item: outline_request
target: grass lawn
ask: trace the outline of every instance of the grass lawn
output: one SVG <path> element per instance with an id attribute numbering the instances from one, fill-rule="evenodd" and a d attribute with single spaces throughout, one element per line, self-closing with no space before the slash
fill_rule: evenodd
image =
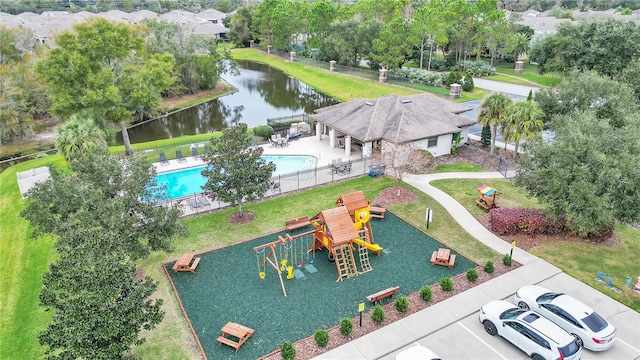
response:
<path id="1" fill-rule="evenodd" d="M 181 150 L 184 157 L 188 157 L 191 156 L 190 144 L 209 144 L 209 139 L 212 137 L 221 137 L 223 132 L 215 132 L 215 133 L 191 135 L 176 138 L 156 140 L 147 142 L 132 144 L 132 150 L 136 153 L 140 154 L 149 161 L 154 162 L 159 162 L 159 153 L 164 152 L 168 160 L 176 159 L 176 150 Z M 125 153 L 125 149 L 124 145 L 110 147 L 109 149 L 112 153 L 123 154 Z M 203 148 L 198 148 L 199 153 L 203 153 Z"/>
<path id="2" fill-rule="evenodd" d="M 634 285 L 640 272 L 640 263 L 637 258 L 640 253 L 640 231 L 624 225 L 617 225 L 614 233 L 619 241 L 618 245 L 611 247 L 579 241 L 572 242 L 562 241 L 549 241 L 529 251 L 561 269 L 561 270 L 633 309 L 640 312 L 640 296 L 629 288 L 624 286 L 627 276 L 631 276 Z M 478 194 L 476 188 L 485 183 L 503 192 L 497 198 L 501 207 L 524 207 L 539 208 L 543 207 L 534 199 L 527 197 L 524 190 L 513 186 L 509 180 L 501 180 L 454 179 L 433 181 L 431 184 L 444 191 L 465 206 L 474 216 L 486 214 L 484 210 L 474 204 Z M 622 290 L 622 294 L 614 292 L 594 280 L 598 271 L 603 271 L 614 278 L 614 286 Z"/>
<path id="3" fill-rule="evenodd" d="M 375 98 L 390 94 L 407 95 L 422 93 L 420 91 L 390 84 L 384 84 L 365 79 L 352 76 L 347 76 L 336 73 L 332 73 L 327 69 L 322 69 L 312 66 L 302 64 L 298 62 L 291 63 L 276 55 L 267 54 L 262 51 L 249 48 L 235 49 L 231 52 L 235 60 L 247 60 L 266 64 L 276 68 L 302 81 L 318 91 L 342 101 L 347 101 L 364 98 Z"/>
<path id="4" fill-rule="evenodd" d="M 538 74 L 536 65 L 529 64 L 525 62 L 522 73 L 516 73 L 514 69 L 515 64 L 511 62 L 499 61 L 494 61 L 494 66 L 496 70 L 496 75 L 484 77 L 485 79 L 530 86 L 534 85 L 550 87 L 559 84 L 562 80 L 560 76 L 555 74 L 548 74 L 542 75 Z"/>
<path id="5" fill-rule="evenodd" d="M 461 162 L 456 164 L 441 164 L 437 166 L 433 172 L 435 173 L 454 172 L 483 172 L 487 170 L 477 165 L 467 162 Z"/>
<path id="6" fill-rule="evenodd" d="M 30 239 L 31 228 L 26 220 L 20 217 L 19 213 L 25 208 L 25 201 L 21 198 L 15 174 L 33 168 L 54 164 L 62 167 L 65 163 L 60 155 L 53 155 L 12 166 L 0 173 L 0 226 L 2 233 L 0 244 L 0 268 L 2 272 L 0 279 L 0 338 L 2 343 L 0 347 L 0 359 L 40 359 L 44 353 L 38 342 L 37 333 L 44 328 L 50 319 L 50 315 L 38 306 L 40 290 L 42 286 L 42 275 L 56 256 L 52 240 L 48 238 Z"/>
<path id="7" fill-rule="evenodd" d="M 342 194 L 362 189 L 371 201 L 379 191 L 395 184 L 394 179 L 362 177 L 350 181 L 326 186 L 296 194 L 270 199 L 263 202 L 246 205 L 245 210 L 256 213 L 256 219 L 247 225 L 231 225 L 226 219 L 236 209 L 228 209 L 201 216 L 183 220 L 189 228 L 189 235 L 174 242 L 175 251 L 171 253 L 155 253 L 140 263 L 140 268 L 160 284 L 155 296 L 164 299 L 165 320 L 155 329 L 145 334 L 147 342 L 135 350 L 143 358 L 188 359 L 196 357 L 188 328 L 183 319 L 172 290 L 160 268 L 161 264 L 174 260 L 181 254 L 188 251 L 202 251 L 225 246 L 273 232 L 284 227 L 284 221 L 303 215 L 313 215 L 324 209 L 333 207 L 335 200 Z M 2 236 L 0 244 L 0 264 L 3 270 L 0 295 L 1 307 L 0 358 L 40 359 L 45 351 L 38 345 L 37 334 L 46 327 L 50 315 L 38 306 L 38 298 L 41 287 L 41 276 L 56 256 L 51 239 L 28 239 L 31 229 L 27 221 L 20 217 L 19 213 L 25 206 L 17 187 L 16 172 L 50 164 L 62 167 L 67 166 L 59 154 L 18 164 L 0 173 Z M 438 214 L 427 233 L 469 259 L 481 263 L 500 256 L 492 250 L 480 244 L 460 228 L 440 205 L 422 193 L 418 193 L 418 201 L 410 204 L 389 206 L 391 210 L 411 223 L 425 230 L 424 213 L 426 207 L 432 208 Z"/>

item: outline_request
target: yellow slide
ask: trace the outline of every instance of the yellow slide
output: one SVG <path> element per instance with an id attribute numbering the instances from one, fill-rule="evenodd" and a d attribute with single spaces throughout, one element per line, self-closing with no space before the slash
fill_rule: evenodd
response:
<path id="1" fill-rule="evenodd" d="M 353 239 L 353 242 L 357 244 L 365 247 L 370 250 L 375 252 L 379 255 L 380 255 L 380 251 L 384 249 L 378 245 L 379 244 L 373 244 L 369 243 L 360 239 Z"/>

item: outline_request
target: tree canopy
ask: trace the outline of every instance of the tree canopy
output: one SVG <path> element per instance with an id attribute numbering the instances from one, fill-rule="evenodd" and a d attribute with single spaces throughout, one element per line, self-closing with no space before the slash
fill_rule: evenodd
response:
<path id="1" fill-rule="evenodd" d="M 594 19 L 580 22 L 576 24 L 570 23 L 559 24 L 556 34 L 550 35 L 537 42 L 533 45 L 529 54 L 530 60 L 536 62 L 540 73 L 555 72 L 567 74 L 573 70 L 585 71 L 594 70 L 600 74 L 611 77 L 615 76 L 625 69 L 635 59 L 640 58 L 640 26 L 633 21 L 609 19 Z"/>
<path id="2" fill-rule="evenodd" d="M 40 343 L 48 346 L 47 354 L 50 359 L 124 359 L 132 346 L 141 344 L 145 339 L 138 336 L 141 330 L 150 330 L 162 320 L 161 301 L 150 299 L 157 286 L 150 278 L 137 273 L 135 261 L 156 250 L 170 250 L 173 237 L 184 232 L 184 225 L 178 222 L 179 209 L 158 206 L 161 188 L 155 187 L 152 177 L 155 173 L 149 162 L 138 156 L 132 156 L 124 164 L 110 154 L 105 147 L 95 147 L 91 151 L 78 153 L 70 162 L 70 173 L 64 173 L 54 167 L 50 168 L 51 178 L 34 186 L 28 193 L 31 201 L 21 213 L 35 227 L 34 235 L 47 234 L 54 236 L 58 258 L 43 276 L 43 287 L 40 297 L 41 305 L 55 310 L 48 327 L 39 336 Z"/>
<path id="3" fill-rule="evenodd" d="M 71 173 L 66 174 L 54 167 L 51 168 L 51 179 L 37 184 L 29 192 L 29 196 L 32 200 L 21 213 L 35 228 L 34 235 L 47 234 L 55 235 L 58 245 L 71 249 L 77 248 L 82 238 L 67 237 L 67 233 L 79 224 L 87 228 L 99 228 L 116 235 L 110 241 L 102 244 L 102 250 L 119 249 L 135 260 L 146 257 L 153 250 L 171 250 L 171 242 L 174 237 L 184 232 L 184 226 L 178 221 L 179 209 L 156 206 L 162 195 L 162 189 L 154 186 L 153 177 L 155 173 L 150 163 L 141 157 L 133 156 L 125 166 L 104 148 L 97 148 L 70 162 Z"/>
<path id="4" fill-rule="evenodd" d="M 618 124 L 623 121 L 629 115 L 638 111 L 640 104 L 636 98 L 633 89 L 625 83 L 619 82 L 591 71 L 583 73 L 573 70 L 557 87 L 557 92 L 551 88 L 544 88 L 537 92 L 534 97 L 545 114 L 545 122 L 549 121 L 554 115 L 565 115 L 577 109 L 582 110 L 594 110 L 597 117 Z"/>
<path id="5" fill-rule="evenodd" d="M 517 185 L 523 186 L 542 203 L 546 204 L 553 215 L 567 218 L 568 226 L 582 236 L 593 234 L 617 221 L 625 223 L 637 222 L 640 218 L 640 159 L 640 116 L 636 114 L 628 116 L 620 127 L 613 126 L 610 122 L 599 118 L 594 110 L 572 112 L 566 115 L 555 117 L 551 123 L 551 129 L 555 135 L 551 142 L 535 141 L 530 144 L 531 148 L 522 157 L 515 181 Z"/>
<path id="6" fill-rule="evenodd" d="M 437 47 L 445 53 L 452 55 L 456 62 L 468 59 L 473 52 L 478 58 L 486 49 L 493 56 L 504 52 L 509 40 L 514 36 L 503 10 L 499 9 L 497 0 L 482 0 L 471 2 L 464 0 L 435 0 L 427 2 L 412 2 L 404 0 L 361 0 L 352 5 L 341 5 L 320 0 L 312 3 L 287 0 L 267 0 L 252 9 L 251 13 L 244 11 L 234 14 L 231 22 L 244 36 L 231 35 L 237 45 L 246 44 L 250 39 L 246 35 L 252 36 L 264 45 L 272 45 L 274 49 L 284 51 L 300 51 L 321 61 L 334 60 L 343 65 L 358 66 L 366 60 L 371 68 L 382 66 L 392 69 L 397 68 L 414 57 L 422 68 L 425 52 L 429 50 L 430 56 Z M 250 34 L 246 30 L 250 24 L 256 34 Z"/>
<path id="7" fill-rule="evenodd" d="M 41 305 L 55 310 L 48 327 L 38 335 L 40 343 L 48 346 L 47 353 L 49 359 L 125 359 L 132 345 L 141 345 L 145 339 L 138 336 L 141 330 L 150 330 L 160 323 L 165 313 L 161 309 L 162 299 L 154 300 L 149 299 L 158 285 L 147 276 L 136 278 L 136 265 L 122 249 L 105 250 L 105 243 L 117 242 L 118 235 L 100 228 L 89 228 L 81 223 L 68 229 L 64 237 L 79 245 L 71 249 L 57 246 L 60 259 L 50 265 L 49 271 L 43 275 L 43 288 L 40 295 Z"/>
<path id="8" fill-rule="evenodd" d="M 243 214 L 242 205 L 246 202 L 258 199 L 264 195 L 270 186 L 270 180 L 276 165 L 261 158 L 263 151 L 261 147 L 251 147 L 252 141 L 247 132 L 247 124 L 239 125 L 224 129 L 221 137 L 210 139 L 214 152 L 201 156 L 207 165 L 201 174 L 208 179 L 203 188 L 206 194 L 238 207 L 239 217 Z"/>
<path id="9" fill-rule="evenodd" d="M 174 61 L 173 57 L 167 53 L 154 54 L 144 51 L 144 34 L 141 27 L 135 27 L 120 23 L 113 23 L 101 18 L 97 18 L 88 22 L 76 24 L 73 31 L 66 31 L 57 35 L 55 39 L 57 46 L 47 53 L 37 66 L 37 71 L 49 88 L 52 101 L 51 112 L 64 118 L 83 109 L 90 109 L 104 116 L 108 121 L 120 125 L 127 153 L 132 154 L 125 123 L 135 114 L 147 114 L 160 105 L 162 92 L 170 88 L 174 81 L 173 69 Z"/>

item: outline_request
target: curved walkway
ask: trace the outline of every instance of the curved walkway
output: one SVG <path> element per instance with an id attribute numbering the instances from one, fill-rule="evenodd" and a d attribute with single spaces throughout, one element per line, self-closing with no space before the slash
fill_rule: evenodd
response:
<path id="1" fill-rule="evenodd" d="M 398 352 L 417 343 L 431 348 L 443 358 L 465 359 L 524 358 L 523 354 L 506 342 L 486 334 L 477 320 L 477 314 L 480 307 L 489 301 L 496 299 L 505 299 L 509 301 L 519 287 L 529 284 L 537 284 L 576 296 L 595 309 L 618 328 L 618 343 L 609 351 L 597 353 L 583 350 L 583 359 L 604 359 L 608 358 L 633 359 L 640 356 L 640 314 L 566 274 L 562 270 L 523 250 L 515 247 L 513 256 L 523 266 L 418 312 L 314 358 L 323 360 L 334 359 L 364 360 L 377 359 L 392 360 Z M 441 204 L 462 227 L 479 241 L 501 254 L 509 253 L 510 245 L 489 231 L 453 198 L 429 183 L 434 180 L 458 178 L 479 178 L 483 179 L 504 178 L 499 172 L 482 172 L 478 173 L 445 173 L 405 176 L 404 181 L 429 195 Z"/>

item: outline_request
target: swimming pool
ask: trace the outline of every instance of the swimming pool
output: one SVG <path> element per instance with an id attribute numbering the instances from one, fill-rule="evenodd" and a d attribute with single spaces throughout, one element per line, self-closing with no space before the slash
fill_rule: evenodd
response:
<path id="1" fill-rule="evenodd" d="M 166 194 L 170 199 L 174 199 L 203 192 L 202 187 L 206 182 L 206 178 L 200 175 L 205 166 L 200 166 L 158 174 L 155 178 L 158 184 L 166 186 Z M 277 166 L 272 176 L 275 176 L 294 173 L 315 168 L 316 164 L 316 158 L 312 156 L 262 156 L 262 158 L 268 162 L 272 162 Z"/>

